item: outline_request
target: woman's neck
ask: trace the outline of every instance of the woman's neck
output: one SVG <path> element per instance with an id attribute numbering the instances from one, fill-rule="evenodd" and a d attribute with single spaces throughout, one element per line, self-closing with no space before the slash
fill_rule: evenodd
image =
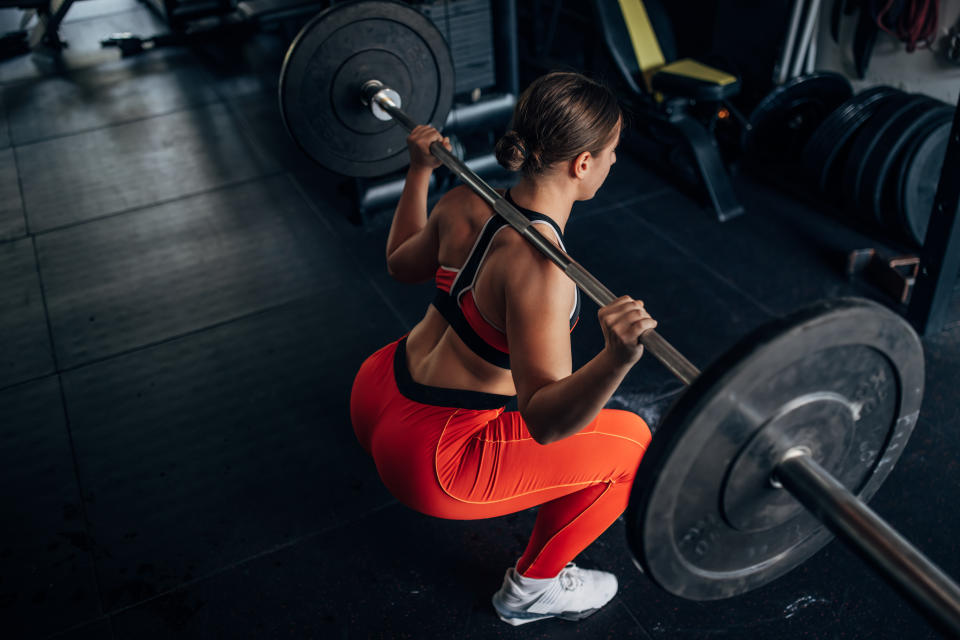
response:
<path id="1" fill-rule="evenodd" d="M 534 180 L 523 176 L 510 190 L 511 198 L 520 206 L 548 216 L 557 223 L 562 233 L 570 215 L 575 198 L 561 185 L 556 184 L 548 178 Z"/>

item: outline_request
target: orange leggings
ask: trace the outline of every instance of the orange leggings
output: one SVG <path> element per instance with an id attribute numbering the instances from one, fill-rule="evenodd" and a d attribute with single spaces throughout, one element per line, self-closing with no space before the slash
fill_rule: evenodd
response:
<path id="1" fill-rule="evenodd" d="M 532 536 L 516 570 L 531 578 L 551 578 L 612 524 L 626 508 L 636 470 L 652 436 L 641 417 L 625 411 L 603 409 L 597 418 L 576 435 L 545 446 L 533 441 L 519 413 L 503 411 L 509 397 L 475 392 L 435 388 L 418 384 L 410 377 L 402 339 L 377 351 L 365 361 L 355 379 L 351 397 L 351 419 L 360 444 L 372 455 L 383 483 L 399 501 L 424 514 L 447 519 L 479 519 L 504 515 L 540 505 Z"/>

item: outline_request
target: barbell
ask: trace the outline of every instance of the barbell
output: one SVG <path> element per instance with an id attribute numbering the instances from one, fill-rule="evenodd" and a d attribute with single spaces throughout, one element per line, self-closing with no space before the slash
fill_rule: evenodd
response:
<path id="1" fill-rule="evenodd" d="M 727 598 L 755 589 L 794 569 L 838 535 L 898 586 L 935 622 L 960 634 L 960 587 L 866 505 L 894 467 L 918 419 L 924 384 L 923 348 L 917 334 L 902 317 L 871 301 L 846 298 L 822 302 L 760 327 L 701 372 L 654 330 L 640 338 L 646 349 L 688 386 L 661 424 L 641 464 L 626 515 L 627 541 L 635 561 L 660 588 L 694 601 Z M 432 23 L 415 9 L 391 0 L 362 0 L 332 5 L 307 23 L 293 41 L 283 63 L 280 82 L 281 113 L 288 132 L 306 154 L 328 169 L 351 176 L 377 176 L 400 168 L 407 162 L 406 135 L 421 121 L 441 129 L 452 104 L 454 71 L 447 43 Z M 575 260 L 540 234 L 524 215 L 437 141 L 430 152 L 600 306 L 616 300 L 614 294 Z"/>

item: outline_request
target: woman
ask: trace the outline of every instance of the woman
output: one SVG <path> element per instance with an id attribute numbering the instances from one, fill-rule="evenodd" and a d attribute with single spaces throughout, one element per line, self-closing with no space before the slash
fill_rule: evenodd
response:
<path id="1" fill-rule="evenodd" d="M 602 408 L 643 353 L 638 336 L 657 325 L 640 303 L 625 296 L 598 311 L 606 346 L 589 363 L 572 372 L 570 333 L 580 310 L 579 292 L 563 272 L 512 229 L 467 187 L 458 187 L 445 194 L 428 217 L 426 204 L 430 174 L 441 163 L 429 153 L 430 142 L 443 139 L 434 128 L 419 126 L 408 137 L 411 164 L 386 243 L 388 270 L 396 280 L 414 283 L 436 278 L 437 295 L 421 321 L 402 339 L 379 350 L 363 364 L 354 382 L 350 412 L 358 439 L 374 459 L 383 482 L 401 502 L 428 515 L 458 520 L 494 517 L 541 505 L 529 543 L 515 567 L 510 567 L 492 602 L 500 618 L 514 626 L 554 616 L 581 620 L 614 598 L 617 580 L 611 573 L 579 568 L 570 561 L 624 512 L 636 470 L 651 437 L 645 422 L 633 413 Z M 523 172 L 520 181 L 504 195 L 551 241 L 563 248 L 563 232 L 575 201 L 592 199 L 614 161 L 623 116 L 612 92 L 577 73 L 552 73 L 535 80 L 517 101 L 512 130 L 497 143 L 497 159 L 508 169 Z M 519 411 L 505 412 L 504 407 L 516 395 Z"/>

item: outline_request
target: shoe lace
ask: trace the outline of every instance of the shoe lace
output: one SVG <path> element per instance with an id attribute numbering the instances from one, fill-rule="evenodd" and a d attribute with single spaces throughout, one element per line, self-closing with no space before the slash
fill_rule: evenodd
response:
<path id="1" fill-rule="evenodd" d="M 570 563 L 559 574 L 558 579 L 561 586 L 564 590 L 571 591 L 583 586 L 584 580 L 579 569 L 572 563 Z"/>

